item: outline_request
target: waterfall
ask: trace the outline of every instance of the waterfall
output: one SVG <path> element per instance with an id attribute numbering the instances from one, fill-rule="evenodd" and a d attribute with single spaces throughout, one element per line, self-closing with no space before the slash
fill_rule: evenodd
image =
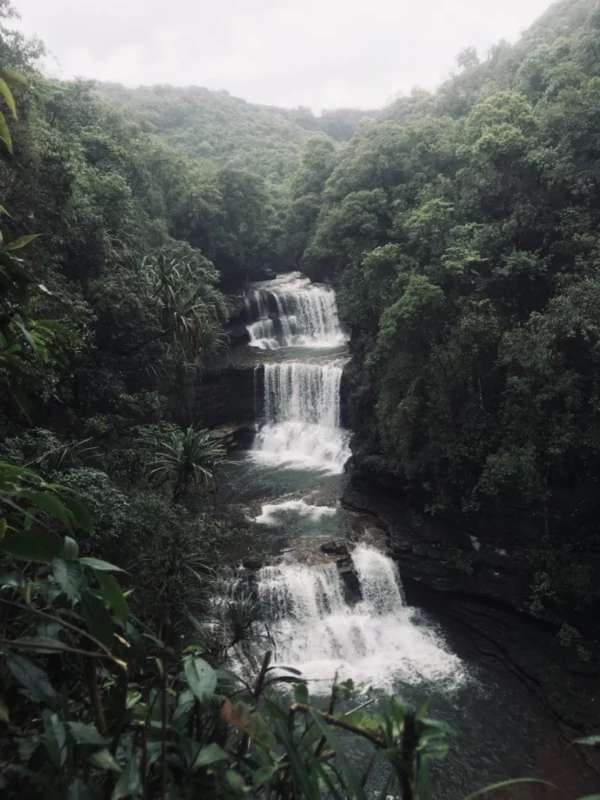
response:
<path id="1" fill-rule="evenodd" d="M 273 320 L 268 318 L 261 319 L 247 326 L 247 328 L 250 338 L 250 344 L 261 349 L 278 349 L 279 345 L 278 341 L 275 335 L 275 328 Z"/>
<path id="2" fill-rule="evenodd" d="M 249 323 L 247 327 L 251 345 L 263 349 L 276 349 L 283 347 L 335 348 L 344 344 L 347 338 L 340 328 L 334 291 L 327 287 L 315 285 L 298 273 L 291 273 L 264 284 L 245 298 Z"/>
<path id="3" fill-rule="evenodd" d="M 396 565 L 382 552 L 361 544 L 352 551 L 352 568 L 360 592 L 351 598 L 335 562 L 304 564 L 307 540 L 311 549 L 310 562 L 325 558 L 313 542 L 329 534 L 344 542 L 348 518 L 339 506 L 312 504 L 313 496 L 297 496 L 303 482 L 331 485 L 338 482 L 327 478 L 341 473 L 350 454 L 349 433 L 341 428 L 340 389 L 346 352 L 336 350 L 347 341 L 338 320 L 334 291 L 294 274 L 256 285 L 246 298 L 250 344 L 264 350 L 284 350 L 279 354 L 270 354 L 256 373 L 255 384 L 263 419 L 248 457 L 255 463 L 272 467 L 286 494 L 278 498 L 266 497 L 260 514 L 256 515 L 255 535 L 273 541 L 275 535 L 297 548 L 287 552 L 285 563 L 264 567 L 256 574 L 256 587 L 276 653 L 277 664 L 296 666 L 312 682 L 310 691 L 328 693 L 335 676 L 391 691 L 401 683 L 414 685 L 437 681 L 451 688 L 462 680 L 463 671 L 460 660 L 446 649 L 436 633 L 405 603 Z M 314 348 L 335 348 L 335 352 L 314 354 Z M 305 348 L 304 354 L 295 349 L 292 356 L 284 348 Z M 295 474 L 279 475 L 280 470 L 295 470 Z"/>
<path id="4" fill-rule="evenodd" d="M 333 474 L 342 472 L 344 464 L 350 455 L 347 433 L 340 428 L 340 385 L 343 366 L 339 363 L 316 364 L 300 361 L 291 361 L 264 365 L 264 410 L 265 422 L 257 435 L 252 453 L 254 460 L 267 464 L 318 469 Z"/>
<path id="5" fill-rule="evenodd" d="M 399 680 L 412 685 L 433 680 L 455 685 L 462 680 L 463 674 L 459 659 L 446 650 L 434 631 L 413 621 L 414 611 L 404 603 L 397 571 L 392 561 L 380 551 L 359 544 L 352 553 L 352 559 L 359 582 L 362 598 L 353 604 L 346 601 L 344 586 L 336 565 L 332 563 L 310 566 L 296 563 L 265 567 L 258 574 L 258 592 L 270 623 L 270 633 L 277 646 L 276 663 L 298 667 L 306 678 L 316 682 L 310 691 L 327 693 L 337 672 L 341 679 L 353 678 L 356 682 L 390 690 Z"/>

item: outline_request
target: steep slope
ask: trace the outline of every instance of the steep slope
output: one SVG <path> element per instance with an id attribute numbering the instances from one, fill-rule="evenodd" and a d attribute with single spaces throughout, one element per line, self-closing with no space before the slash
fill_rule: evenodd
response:
<path id="1" fill-rule="evenodd" d="M 594 628 L 592 609 L 600 599 L 594 575 L 600 561 L 597 484 L 600 474 L 600 330 L 600 256 L 597 233 L 600 223 L 600 14 L 593 0 L 569 0 L 553 6 L 514 47 L 500 42 L 481 64 L 472 50 L 461 55 L 462 72 L 435 93 L 418 92 L 393 104 L 379 118 L 361 127 L 339 158 L 320 195 L 314 236 L 301 259 L 312 276 L 336 278 L 341 283 L 341 312 L 353 331 L 354 358 L 351 377 L 351 425 L 357 432 L 354 448 L 356 463 L 375 472 L 399 495 L 407 491 L 415 504 L 483 531 L 499 552 L 526 548 L 520 574 L 527 605 L 541 614 L 559 609 L 581 630 Z M 470 571 L 482 568 L 475 548 L 462 566 Z"/>

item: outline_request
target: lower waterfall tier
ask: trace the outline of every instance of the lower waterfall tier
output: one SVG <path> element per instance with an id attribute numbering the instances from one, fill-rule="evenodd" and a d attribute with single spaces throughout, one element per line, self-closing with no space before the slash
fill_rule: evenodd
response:
<path id="1" fill-rule="evenodd" d="M 396 568 L 392 561 L 380 551 L 360 545 L 351 553 L 362 596 L 353 603 L 346 598 L 344 584 L 334 563 L 309 566 L 296 563 L 263 568 L 258 575 L 258 591 L 269 622 L 270 633 L 277 645 L 276 662 L 295 666 L 311 683 L 311 691 L 328 693 L 336 673 L 359 683 L 390 689 L 400 681 L 414 685 L 433 681 L 451 686 L 460 684 L 465 677 L 460 659 L 448 651 L 432 630 L 422 624 L 415 624 L 415 611 L 405 605 Z"/>

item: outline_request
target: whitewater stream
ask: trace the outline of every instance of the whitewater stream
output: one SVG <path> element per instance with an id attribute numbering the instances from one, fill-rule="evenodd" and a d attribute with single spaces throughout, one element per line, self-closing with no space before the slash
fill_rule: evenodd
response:
<path id="1" fill-rule="evenodd" d="M 365 521 L 340 507 L 344 465 L 350 455 L 349 432 L 341 427 L 340 387 L 344 365 L 348 357 L 347 336 L 339 324 L 334 290 L 314 284 L 296 272 L 253 286 L 245 298 L 250 346 L 256 354 L 256 391 L 259 426 L 252 450 L 237 456 L 229 474 L 231 497 L 245 505 L 254 522 L 254 543 L 264 565 L 256 573 L 257 591 L 274 645 L 276 663 L 297 667 L 309 682 L 311 696 L 328 696 L 334 678 L 354 680 L 357 685 L 400 695 L 409 706 L 419 708 L 429 697 L 432 716 L 449 721 L 463 736 L 436 776 L 436 798 L 458 798 L 494 780 L 535 773 L 539 755 L 533 745 L 539 720 L 495 674 L 484 674 L 454 653 L 434 620 L 406 604 L 398 568 L 385 553 L 385 538 Z M 344 571 L 320 549 L 323 543 L 351 542 Z"/>

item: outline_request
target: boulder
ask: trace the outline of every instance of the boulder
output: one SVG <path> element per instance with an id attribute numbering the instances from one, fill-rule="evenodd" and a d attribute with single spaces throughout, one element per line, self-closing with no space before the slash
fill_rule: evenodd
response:
<path id="1" fill-rule="evenodd" d="M 327 555 L 340 556 L 347 556 L 349 555 L 347 543 L 343 540 L 331 540 L 331 541 L 324 543 L 320 546 L 320 550 Z"/>

